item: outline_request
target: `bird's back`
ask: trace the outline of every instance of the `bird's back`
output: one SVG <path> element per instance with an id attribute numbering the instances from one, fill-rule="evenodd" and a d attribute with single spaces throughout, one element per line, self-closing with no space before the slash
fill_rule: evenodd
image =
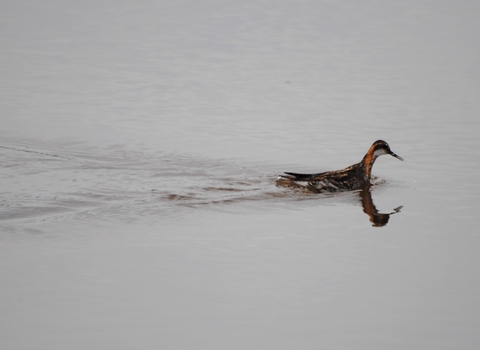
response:
<path id="1" fill-rule="evenodd" d="M 302 174 L 287 172 L 282 177 L 291 181 L 296 184 L 303 186 L 314 192 L 333 192 L 358 189 L 365 183 L 365 179 L 364 179 L 360 168 L 362 164 L 358 163 L 342 170 L 325 172 L 314 174 Z"/>

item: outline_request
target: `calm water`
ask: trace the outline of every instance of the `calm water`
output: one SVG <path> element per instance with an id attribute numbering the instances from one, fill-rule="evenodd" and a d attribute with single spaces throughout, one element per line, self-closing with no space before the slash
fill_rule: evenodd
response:
<path id="1" fill-rule="evenodd" d="M 474 348 L 480 345 L 480 238 L 478 217 L 480 136 L 479 2 L 438 1 L 370 2 L 340 1 L 231 1 L 3 2 L 0 6 L 0 157 L 0 309 L 0 347 L 8 349 L 105 349 L 159 348 L 166 349 L 435 349 Z M 274 186 L 276 175 L 284 171 L 315 172 L 339 169 L 358 162 L 375 139 L 385 139 L 406 162 L 382 156 L 374 166 L 374 185 L 369 191 L 326 195 L 298 193 Z"/>

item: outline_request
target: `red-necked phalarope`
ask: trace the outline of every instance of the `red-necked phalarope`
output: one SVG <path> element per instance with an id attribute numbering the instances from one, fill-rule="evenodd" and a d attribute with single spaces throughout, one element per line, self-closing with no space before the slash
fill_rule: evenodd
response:
<path id="1" fill-rule="evenodd" d="M 280 175 L 277 181 L 277 185 L 288 187 L 296 187 L 305 188 L 315 193 L 345 191 L 363 188 L 365 184 L 370 183 L 371 172 L 373 164 L 378 157 L 382 155 L 390 155 L 402 161 L 405 159 L 392 152 L 388 144 L 382 140 L 377 140 L 370 148 L 364 157 L 361 162 L 353 165 L 342 170 L 325 172 L 314 174 L 302 174 L 285 172 L 286 175 Z"/>

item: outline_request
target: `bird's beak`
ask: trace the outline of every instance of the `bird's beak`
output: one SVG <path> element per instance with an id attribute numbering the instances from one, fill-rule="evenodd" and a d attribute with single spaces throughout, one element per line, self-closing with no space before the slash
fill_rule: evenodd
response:
<path id="1" fill-rule="evenodd" d="M 402 161 L 404 161 L 404 159 L 393 152 L 391 152 L 390 155 Z"/>

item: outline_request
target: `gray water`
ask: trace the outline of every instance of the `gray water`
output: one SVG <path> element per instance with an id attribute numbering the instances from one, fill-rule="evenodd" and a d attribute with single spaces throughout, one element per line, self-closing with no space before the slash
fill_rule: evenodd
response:
<path id="1" fill-rule="evenodd" d="M 474 1 L 197 1 L 124 1 L 92 2 L 48 1 L 4 1 L 0 6 L 0 180 L 0 347 L 6 349 L 429 349 L 471 349 L 480 346 L 480 234 L 479 230 L 480 112 L 480 4 Z M 406 162 L 383 156 L 374 164 L 374 184 L 369 191 L 326 195 L 304 193 L 274 186 L 276 176 L 284 171 L 313 172 L 340 169 L 360 161 L 373 141 L 383 138 Z"/>

